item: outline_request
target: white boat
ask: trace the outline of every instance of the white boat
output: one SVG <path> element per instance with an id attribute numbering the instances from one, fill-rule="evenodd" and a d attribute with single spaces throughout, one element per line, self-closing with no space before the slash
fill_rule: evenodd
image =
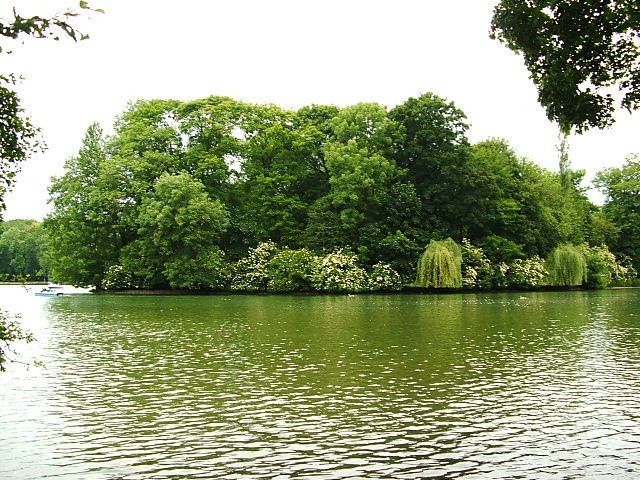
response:
<path id="1" fill-rule="evenodd" d="M 60 296 L 64 294 L 63 287 L 60 285 L 50 284 L 44 288 L 40 291 L 35 293 L 36 296 L 52 297 L 53 296 Z"/>

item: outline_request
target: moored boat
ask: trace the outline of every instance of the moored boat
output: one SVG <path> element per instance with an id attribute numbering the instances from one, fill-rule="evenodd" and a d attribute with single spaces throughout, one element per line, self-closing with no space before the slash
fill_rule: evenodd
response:
<path id="1" fill-rule="evenodd" d="M 49 284 L 48 286 L 44 288 L 40 291 L 35 293 L 36 296 L 52 297 L 53 296 L 60 296 L 64 294 L 63 290 L 63 286 L 59 285 Z"/>

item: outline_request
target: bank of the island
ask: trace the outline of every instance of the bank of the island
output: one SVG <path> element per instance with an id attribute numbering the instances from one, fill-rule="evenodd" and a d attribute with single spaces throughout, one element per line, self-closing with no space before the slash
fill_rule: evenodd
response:
<path id="1" fill-rule="evenodd" d="M 520 289 L 527 290 L 581 288 L 597 289 L 613 286 L 630 286 L 635 284 L 637 275 L 632 266 L 623 266 L 605 246 L 591 247 L 586 244 L 576 246 L 568 244 L 555 248 L 545 261 L 539 257 L 517 259 L 510 263 L 492 263 L 480 247 L 473 246 L 466 238 L 460 245 L 450 238 L 442 241 L 432 241 L 418 259 L 414 281 L 408 282 L 391 265 L 380 262 L 369 268 L 360 265 L 356 254 L 341 250 L 324 255 L 317 255 L 306 249 L 279 248 L 274 242 L 266 242 L 250 249 L 247 256 L 233 263 L 219 262 L 209 278 L 215 277 L 216 282 L 206 286 L 195 282 L 189 288 L 173 289 L 168 286 L 164 290 L 139 288 L 134 277 L 120 266 L 114 266 L 107 273 L 99 291 L 147 294 L 160 293 L 200 293 L 223 292 L 246 293 L 319 293 L 428 292 Z"/>

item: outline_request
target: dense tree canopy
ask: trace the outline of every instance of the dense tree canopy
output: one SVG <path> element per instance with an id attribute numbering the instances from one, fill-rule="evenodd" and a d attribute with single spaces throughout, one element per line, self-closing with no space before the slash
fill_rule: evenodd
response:
<path id="1" fill-rule="evenodd" d="M 459 238 L 463 235 L 470 211 L 469 196 L 470 191 L 469 184 L 471 174 L 467 160 L 469 143 L 466 134 L 468 127 L 465 114 L 452 103 L 433 94 L 429 93 L 416 98 L 411 98 L 391 110 L 389 115 L 399 126 L 402 140 L 398 142 L 394 157 L 399 167 L 407 170 L 409 178 L 419 193 L 421 198 L 420 207 L 424 220 L 435 222 L 429 225 L 424 225 L 428 230 L 438 231 L 440 236 Z"/>
<path id="2" fill-rule="evenodd" d="M 57 232 L 50 239 L 50 248 L 55 256 L 55 268 L 59 275 L 70 283 L 86 283 L 93 284 L 101 280 L 102 274 L 109 265 L 116 262 L 122 244 L 122 228 L 118 226 L 122 209 L 126 207 L 125 196 L 116 185 L 119 177 L 114 174 L 113 165 L 106 165 L 107 154 L 102 131 L 98 124 L 92 124 L 88 129 L 82 145 L 77 156 L 68 159 L 65 165 L 67 172 L 51 184 L 50 191 L 50 202 L 53 206 L 53 212 L 45 221 L 45 225 L 48 230 Z"/>
<path id="3" fill-rule="evenodd" d="M 615 98 L 610 87 L 618 87 L 622 95 L 621 106 L 632 111 L 640 107 L 640 9 L 637 0 L 602 1 L 598 0 L 502 0 L 495 8 L 492 26 L 492 35 L 513 50 L 523 55 L 525 63 L 538 90 L 539 102 L 546 108 L 549 119 L 559 124 L 563 131 L 569 132 L 573 129 L 580 132 L 592 127 L 604 128 L 614 123 Z"/>
<path id="4" fill-rule="evenodd" d="M 534 255 L 546 256 L 558 243 L 579 243 L 594 237 L 590 231 L 592 207 L 578 186 L 579 173 L 563 187 L 559 175 L 540 168 L 515 154 L 504 140 L 491 139 L 472 146 L 466 137 L 466 117 L 454 104 L 430 93 L 389 109 L 372 102 L 343 107 L 312 105 L 293 112 L 274 105 L 254 105 L 219 96 L 192 101 L 152 100 L 133 102 L 116 121 L 114 135 L 105 139 L 98 125 L 90 126 L 78 155 L 68 160 L 66 173 L 54 180 L 50 192 L 54 209 L 44 223 L 50 235 L 51 266 L 58 280 L 84 285 L 125 284 L 145 288 L 213 288 L 226 282 L 221 265 L 240 259 L 263 241 L 284 249 L 280 259 L 308 259 L 340 250 L 356 256 L 364 268 L 385 264 L 394 268 L 409 282 L 413 281 L 419 255 L 430 241 L 448 238 L 460 243 L 464 237 L 484 248 L 490 261 L 509 262 Z M 230 272 L 231 285 L 245 285 Z M 293 267 L 280 265 L 276 270 L 284 272 Z"/>

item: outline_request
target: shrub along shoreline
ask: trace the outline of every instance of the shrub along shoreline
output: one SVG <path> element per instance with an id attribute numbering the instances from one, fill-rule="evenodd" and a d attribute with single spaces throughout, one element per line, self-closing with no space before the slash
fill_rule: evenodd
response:
<path id="1" fill-rule="evenodd" d="M 415 279 L 403 278 L 391 265 L 381 262 L 368 266 L 362 266 L 357 255 L 347 250 L 341 249 L 320 256 L 307 249 L 280 248 L 273 242 L 264 242 L 249 250 L 246 256 L 235 262 L 225 262 L 223 251 L 218 252 L 202 264 L 200 275 L 160 290 L 145 284 L 145 279 L 136 275 L 121 265 L 115 265 L 108 270 L 98 291 L 149 294 L 153 292 L 161 293 L 288 294 L 338 294 L 412 292 L 436 292 L 521 291 L 571 289 L 598 289 L 613 286 L 633 286 L 638 275 L 629 262 L 615 257 L 606 246 L 573 245 L 567 244 L 556 247 L 545 260 L 537 256 L 530 258 L 516 258 L 511 263 L 490 261 L 481 248 L 473 245 L 466 238 L 459 244 L 449 238 L 439 241 L 432 240 L 417 261 Z"/>
<path id="2" fill-rule="evenodd" d="M 583 287 L 558 287 L 546 286 L 533 289 L 525 289 L 509 288 L 484 290 L 464 289 L 440 289 L 416 287 L 406 285 L 401 290 L 389 291 L 373 291 L 351 293 L 343 292 L 322 292 L 316 291 L 292 292 L 244 291 L 216 290 L 143 290 L 136 289 L 132 290 L 94 290 L 90 293 L 101 295 L 161 296 L 278 296 L 348 296 L 404 295 L 409 294 L 440 295 L 490 293 L 488 294 L 506 293 L 551 292 L 575 292 L 593 290 Z M 640 286 L 612 286 L 604 288 L 608 290 L 629 289 L 640 289 Z"/>

